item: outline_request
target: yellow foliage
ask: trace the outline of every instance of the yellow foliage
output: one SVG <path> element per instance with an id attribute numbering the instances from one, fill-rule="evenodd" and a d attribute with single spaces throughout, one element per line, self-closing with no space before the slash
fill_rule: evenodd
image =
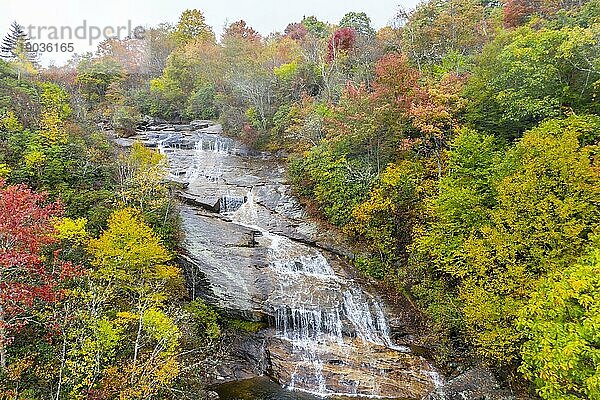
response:
<path id="1" fill-rule="evenodd" d="M 119 312 L 116 314 L 118 319 L 122 322 L 127 323 L 134 321 L 137 321 L 139 317 L 134 313 L 127 311 L 122 311 L 124 312 Z"/>
<path id="2" fill-rule="evenodd" d="M 42 85 L 42 92 L 40 96 L 40 101 L 43 107 L 40 118 L 40 135 L 48 140 L 48 144 L 67 143 L 67 135 L 64 122 L 72 111 L 69 105 L 67 94 L 58 86 L 50 83 L 46 83 Z"/>
<path id="3" fill-rule="evenodd" d="M 144 331 L 151 336 L 154 340 L 164 342 L 165 351 L 171 353 L 178 347 L 181 334 L 179 328 L 171 318 L 163 312 L 154 308 L 150 308 L 144 312 L 143 321 Z"/>
<path id="4" fill-rule="evenodd" d="M 119 164 L 120 188 L 120 193 L 121 201 L 125 206 L 134 205 L 142 211 L 149 209 L 159 208 L 161 204 L 167 197 L 167 190 L 162 181 L 167 173 L 167 161 L 165 156 L 151 149 L 149 149 L 139 142 L 135 142 L 132 147 L 130 154 L 121 156 Z"/>
<path id="5" fill-rule="evenodd" d="M 5 130 L 9 132 L 17 132 L 23 130 L 23 126 L 15 115 L 12 111 L 8 111 L 5 116 L 0 119 L 0 129 Z"/>
<path id="6" fill-rule="evenodd" d="M 61 143 L 66 143 L 67 139 L 66 131 L 63 123 L 59 117 L 55 113 L 48 111 L 43 111 L 40 118 L 40 135 L 46 139 L 50 144 Z"/>
<path id="7" fill-rule="evenodd" d="M 88 233 L 86 229 L 87 219 L 83 218 L 73 219 L 65 217 L 63 218 L 59 218 L 54 221 L 55 237 L 60 240 L 66 240 L 79 245 L 86 243 L 89 238 Z"/>
<path id="8" fill-rule="evenodd" d="M 11 170 L 11 169 L 7 164 L 1 163 L 0 164 L 0 178 L 4 178 L 8 176 L 10 174 Z"/>
<path id="9" fill-rule="evenodd" d="M 34 365 L 35 359 L 36 354 L 29 354 L 22 358 L 18 359 L 14 362 L 8 365 L 4 371 L 6 378 L 12 381 L 18 381 L 26 371 Z"/>
<path id="10" fill-rule="evenodd" d="M 26 166 L 29 168 L 35 168 L 43 164 L 46 159 L 46 156 L 40 151 L 35 150 L 26 154 L 24 158 Z"/>
<path id="11" fill-rule="evenodd" d="M 160 363 L 158 367 L 154 372 L 154 380 L 162 385 L 167 385 L 171 383 L 179 374 L 180 370 L 180 365 L 178 361 L 174 358 L 170 358 Z"/>
<path id="12" fill-rule="evenodd" d="M 145 224 L 138 212 L 132 209 L 123 209 L 113 213 L 108 222 L 108 228 L 98 239 L 94 239 L 89 242 L 88 249 L 93 257 L 92 263 L 97 278 L 105 282 L 112 282 L 119 291 L 125 291 L 158 304 L 169 298 L 169 293 L 179 290 L 182 279 L 180 269 L 170 266 L 171 256 L 150 227 Z"/>

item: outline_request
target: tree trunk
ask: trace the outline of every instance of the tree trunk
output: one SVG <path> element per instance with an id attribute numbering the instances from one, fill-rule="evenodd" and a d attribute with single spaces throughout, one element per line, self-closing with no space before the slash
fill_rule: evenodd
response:
<path id="1" fill-rule="evenodd" d="M 140 311 L 138 323 L 138 328 L 135 343 L 134 352 L 134 356 L 133 360 L 134 364 L 136 363 L 138 356 L 139 349 L 141 336 L 143 316 L 143 315 L 140 309 Z"/>
<path id="2" fill-rule="evenodd" d="M 63 375 L 65 365 L 66 357 L 66 345 L 67 341 L 66 338 L 66 334 L 63 333 L 63 342 L 62 346 L 61 363 L 59 375 L 58 388 L 57 386 L 56 400 L 60 400 L 60 394 L 62 389 Z"/>
<path id="3" fill-rule="evenodd" d="M 138 321 L 138 326 L 137 333 L 135 341 L 134 350 L 133 365 L 133 369 L 131 375 L 131 383 L 133 384 L 136 372 L 136 366 L 140 345 L 142 332 L 143 322 L 144 307 L 142 305 L 140 300 L 138 307 L 139 318 Z"/>

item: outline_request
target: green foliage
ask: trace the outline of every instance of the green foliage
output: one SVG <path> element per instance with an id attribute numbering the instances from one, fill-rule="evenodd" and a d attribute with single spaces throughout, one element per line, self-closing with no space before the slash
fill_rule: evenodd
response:
<path id="1" fill-rule="evenodd" d="M 108 92 L 111 85 L 118 84 L 124 77 L 125 72 L 124 67 L 112 58 L 107 57 L 99 59 L 85 59 L 77 65 L 77 71 L 76 82 L 79 86 L 79 90 L 90 105 L 97 104 L 103 101 Z"/>
<path id="2" fill-rule="evenodd" d="M 407 270 L 400 272 L 401 280 L 422 303 L 432 319 L 433 327 L 445 337 L 455 335 L 464 328 L 464 320 L 459 300 L 454 292 L 457 281 L 450 275 L 445 273 L 446 268 L 463 265 L 459 257 L 461 248 L 470 235 L 489 221 L 489 209 L 496 205 L 495 192 L 492 185 L 496 178 L 496 169 L 502 158 L 503 152 L 493 137 L 464 128 L 453 141 L 448 156 L 448 173 L 438 182 L 440 193 L 427 201 L 425 211 L 431 220 L 422 222 L 415 228 L 414 241 L 410 246 L 410 256 Z"/>
<path id="3" fill-rule="evenodd" d="M 298 61 L 292 61 L 291 63 L 283 64 L 280 66 L 274 68 L 274 73 L 276 77 L 280 80 L 284 81 L 288 81 L 292 79 L 297 72 L 298 68 Z"/>
<path id="4" fill-rule="evenodd" d="M 38 87 L 34 83 L 27 80 L 21 80 L 17 79 L 17 74 L 12 66 L 0 60 L 0 114 L 3 117 L 11 113 L 17 118 L 18 124 L 27 128 L 37 126 L 41 109 L 41 105 L 39 101 Z"/>
<path id="5" fill-rule="evenodd" d="M 195 323 L 197 331 L 201 336 L 205 336 L 209 339 L 216 339 L 220 336 L 221 332 L 218 322 L 219 314 L 201 299 L 196 299 L 187 304 L 185 308 L 192 316 Z"/>
<path id="6" fill-rule="evenodd" d="M 309 16 L 302 19 L 301 24 L 312 34 L 319 38 L 326 38 L 329 34 L 331 30 L 329 26 L 324 22 L 320 21 L 314 16 Z"/>
<path id="7" fill-rule="evenodd" d="M 441 0 L 431 0 L 421 2 L 412 10 L 407 13 L 401 13 L 398 17 L 404 24 L 401 35 L 401 43 L 403 51 L 410 56 L 413 63 L 420 71 L 434 69 L 442 63 L 448 63 L 453 60 L 446 57 L 450 54 L 460 54 L 461 58 L 454 60 L 462 62 L 462 58 L 468 58 L 480 52 L 483 46 L 488 42 L 493 39 L 500 25 L 501 9 L 494 6 L 486 7 L 483 1 L 475 0 L 460 0 L 449 2 Z M 460 64 L 456 64 L 449 69 L 457 70 Z"/>
<path id="8" fill-rule="evenodd" d="M 81 245 L 86 243 L 89 238 L 89 235 L 86 229 L 87 220 L 83 218 L 79 218 L 75 220 L 67 217 L 56 220 L 54 224 L 55 236 L 58 240 L 64 241 L 68 241 L 73 244 Z"/>
<path id="9" fill-rule="evenodd" d="M 150 88 L 149 92 L 142 92 L 138 95 L 143 96 L 137 100 L 140 104 L 142 111 L 152 116 L 168 119 L 172 119 L 180 114 L 180 105 L 185 102 L 185 98 L 184 94 L 176 81 L 167 77 L 160 77 L 150 81 Z"/>
<path id="10" fill-rule="evenodd" d="M 456 51 L 449 51 L 440 61 L 440 62 L 431 66 L 431 72 L 433 75 L 441 78 L 450 74 L 463 75 L 469 72 L 473 69 L 475 64 L 472 57 L 466 56 Z"/>
<path id="11" fill-rule="evenodd" d="M 9 133 L 13 133 L 18 132 L 23 130 L 23 126 L 12 111 L 8 111 L 2 118 L 0 121 L 0 125 L 3 130 Z"/>
<path id="12" fill-rule="evenodd" d="M 572 399 L 583 398 L 596 399 L 600 397 L 600 376 L 597 368 L 600 355 L 600 337 L 597 330 L 600 325 L 600 252 L 597 241 L 587 256 L 562 271 L 558 271 L 542 281 L 532 294 L 530 300 L 520 312 L 519 319 L 519 328 L 524 331 L 525 342 L 521 350 L 523 363 L 519 370 L 529 379 L 533 381 L 541 398 L 546 399 Z"/>
<path id="13" fill-rule="evenodd" d="M 357 34 L 366 38 L 370 38 L 372 39 L 375 34 L 375 30 L 371 27 L 371 20 L 366 13 L 362 12 L 349 12 L 343 16 L 339 24 L 340 27 L 346 27 L 354 29 L 357 33 Z"/>
<path id="14" fill-rule="evenodd" d="M 366 166 L 359 161 L 348 160 L 345 156 L 336 154 L 326 148 L 317 147 L 308 153 L 304 160 L 295 160 L 290 167 L 290 173 L 295 186 L 300 189 L 302 194 L 314 197 L 326 217 L 333 223 L 339 226 L 343 226 L 350 220 L 353 208 L 367 195 L 371 182 L 371 176 L 367 174 L 363 175 Z"/>
<path id="15" fill-rule="evenodd" d="M 211 28 L 206 24 L 204 15 L 200 10 L 194 9 L 187 9 L 181 15 L 175 30 L 174 35 L 176 42 L 180 45 L 186 44 L 193 40 L 204 41 L 214 41 L 215 38 Z"/>
<path id="16" fill-rule="evenodd" d="M 372 252 L 377 255 L 379 263 L 369 262 L 363 259 L 359 263 L 359 268 L 367 270 L 380 279 L 386 276 L 393 276 L 395 267 L 401 262 L 405 262 L 407 247 L 412 241 L 412 229 L 420 213 L 419 199 L 424 172 L 422 167 L 418 162 L 407 160 L 397 163 L 390 163 L 378 177 L 366 200 L 354 207 L 352 211 L 352 220 L 346 227 L 346 231 L 369 244 Z"/>
<path id="17" fill-rule="evenodd" d="M 141 116 L 136 108 L 127 106 L 120 106 L 113 112 L 112 119 L 112 125 L 116 132 L 125 137 L 135 134 L 136 129 L 138 125 L 141 120 Z"/>
<path id="18" fill-rule="evenodd" d="M 66 91 L 54 83 L 35 84 L 28 82 L 4 81 L 0 86 L 0 91 L 13 87 L 12 85 L 29 85 L 27 103 L 37 101 L 37 105 L 27 106 L 26 109 L 36 109 L 40 111 L 30 115 L 19 106 L 19 102 L 14 102 L 15 111 L 8 111 L 0 120 L 0 164 L 5 164 L 4 173 L 11 182 L 26 183 L 37 190 L 47 191 L 53 199 L 60 198 L 65 205 L 67 217 L 84 217 L 88 219 L 90 230 L 96 233 L 105 222 L 115 195 L 109 191 L 113 184 L 113 170 L 111 148 L 106 137 L 88 128 L 84 130 L 79 126 L 72 123 L 72 111 Z"/>
<path id="19" fill-rule="evenodd" d="M 188 100 L 188 104 L 184 116 L 189 119 L 206 119 L 210 120 L 218 117 L 218 111 L 215 103 L 216 89 L 211 85 L 207 85 L 199 88 L 194 92 L 193 92 Z"/>
<path id="20" fill-rule="evenodd" d="M 381 260 L 386 256 L 382 255 L 378 256 L 379 255 L 370 256 L 356 256 L 353 260 L 353 265 L 360 271 L 367 276 L 380 280 L 390 277 L 390 266 L 385 263 L 389 260 Z M 390 249 L 390 251 L 394 249 Z"/>
<path id="21" fill-rule="evenodd" d="M 588 0 L 583 4 L 581 8 L 575 11 L 570 13 L 576 25 L 584 27 L 588 27 L 592 25 L 600 22 L 600 1 L 596 0 Z"/>
<path id="22" fill-rule="evenodd" d="M 501 34 L 485 48 L 482 54 L 466 89 L 466 94 L 471 100 L 469 118 L 474 125 L 489 132 L 510 139 L 517 137 L 523 132 L 546 118 L 559 116 L 566 109 L 579 113 L 600 113 L 596 99 L 600 78 L 600 72 L 594 67 L 600 60 L 597 43 L 600 32 L 597 25 L 589 28 L 574 27 L 557 30 L 544 29 L 537 31 L 527 27 Z"/>
<path id="23" fill-rule="evenodd" d="M 228 327 L 234 331 L 238 332 L 249 333 L 256 333 L 263 329 L 264 329 L 268 326 L 266 324 L 261 322 L 251 321 L 236 319 L 228 319 L 226 322 Z"/>
<path id="24" fill-rule="evenodd" d="M 455 141 L 449 163 L 450 175 L 440 181 L 440 193 L 433 203 L 432 213 L 435 219 L 415 241 L 414 269 L 421 270 L 431 269 L 430 275 L 442 273 L 454 287 L 463 319 L 460 325 L 480 356 L 497 364 L 507 364 L 518 360 L 522 333 L 515 325 L 516 317 L 540 279 L 573 263 L 590 242 L 589 234 L 600 224 L 600 211 L 597 203 L 599 178 L 590 161 L 590 147 L 583 147 L 579 140 L 590 132 L 590 121 L 585 117 L 572 117 L 566 120 L 550 121 L 526 133 L 518 143 L 504 153 L 499 150 L 492 137 L 465 130 Z M 429 262 L 432 266 L 418 266 Z"/>

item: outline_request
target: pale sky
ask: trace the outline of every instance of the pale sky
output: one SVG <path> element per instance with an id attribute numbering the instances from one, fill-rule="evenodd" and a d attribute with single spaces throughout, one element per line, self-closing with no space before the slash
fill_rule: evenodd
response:
<path id="1" fill-rule="evenodd" d="M 303 16 L 315 15 L 318 19 L 332 23 L 337 23 L 345 13 L 350 11 L 365 12 L 371 18 L 373 26 L 377 29 L 386 25 L 391 21 L 400 7 L 412 8 L 418 0 L 297 0 L 293 1 L 279 0 L 100 0 L 93 1 L 73 0 L 0 0 L 0 37 L 4 38 L 9 29 L 11 22 L 15 20 L 23 26 L 69 26 L 73 30 L 87 21 L 87 27 L 96 26 L 100 28 L 126 26 L 131 21 L 132 26 L 154 26 L 162 22 L 176 23 L 182 11 L 193 8 L 200 9 L 218 36 L 227 22 L 232 22 L 243 19 L 251 26 L 264 35 L 277 31 L 282 32 L 289 22 L 299 22 Z M 73 42 L 75 53 L 92 52 L 101 40 L 95 40 L 92 46 L 88 45 L 86 40 L 48 40 L 47 31 L 43 35 L 46 42 L 56 43 Z M 45 53 L 42 58 L 42 63 L 46 65 L 52 60 L 60 64 L 70 58 L 73 53 Z"/>

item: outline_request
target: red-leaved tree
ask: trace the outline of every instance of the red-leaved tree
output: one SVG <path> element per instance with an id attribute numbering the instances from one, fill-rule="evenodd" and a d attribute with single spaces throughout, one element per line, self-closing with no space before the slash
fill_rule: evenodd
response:
<path id="1" fill-rule="evenodd" d="M 337 57 L 340 52 L 347 52 L 351 50 L 355 45 L 357 36 L 356 31 L 352 28 L 347 27 L 336 30 L 331 37 L 328 44 L 328 48 L 327 61 L 331 62 Z"/>
<path id="2" fill-rule="evenodd" d="M 503 10 L 503 22 L 505 27 L 510 28 L 517 27 L 525 24 L 534 17 L 545 19 L 554 19 L 560 11 L 567 12 L 581 7 L 586 2 L 579 0 L 508 0 L 504 3 Z"/>
<path id="3" fill-rule="evenodd" d="M 223 39 L 232 39 L 230 38 L 243 39 L 252 42 L 260 42 L 262 38 L 258 32 L 251 27 L 243 20 L 239 20 L 231 24 L 225 28 L 223 35 Z"/>
<path id="4" fill-rule="evenodd" d="M 285 35 L 286 36 L 292 39 L 297 41 L 301 41 L 305 38 L 308 33 L 307 29 L 303 24 L 299 23 L 290 23 L 286 28 L 284 31 Z"/>
<path id="5" fill-rule="evenodd" d="M 377 61 L 375 69 L 375 79 L 373 83 L 373 101 L 390 104 L 404 112 L 423 94 L 419 81 L 421 76 L 418 70 L 411 67 L 407 56 L 399 53 L 390 53 Z"/>
<path id="6" fill-rule="evenodd" d="M 54 244 L 52 219 L 60 215 L 62 211 L 58 203 L 48 203 L 45 195 L 36 193 L 24 185 L 7 186 L 0 179 L 0 369 L 5 369 L 7 361 L 7 347 L 20 329 L 33 320 L 35 308 L 58 301 L 61 297 L 60 282 L 73 276 L 77 268 L 67 263 L 45 261 L 42 252 L 47 245 Z"/>
<path id="7" fill-rule="evenodd" d="M 463 77 L 450 74 L 437 83 L 428 83 L 422 79 L 420 72 L 411 66 L 406 55 L 399 53 L 390 53 L 380 59 L 375 66 L 375 78 L 370 91 L 365 85 L 355 86 L 349 82 L 344 92 L 339 105 L 335 110 L 335 117 L 330 120 L 329 136 L 343 138 L 355 131 L 355 143 L 361 143 L 361 147 L 376 155 L 376 163 L 380 153 L 393 153 L 389 146 L 398 145 L 396 151 L 414 150 L 421 154 L 433 155 L 437 162 L 438 175 L 442 174 L 441 153 L 457 126 L 456 116 L 464 106 L 464 101 L 460 95 L 464 81 Z"/>
<path id="8" fill-rule="evenodd" d="M 537 0 L 509 0 L 504 4 L 503 11 L 503 19 L 504 25 L 508 28 L 516 27 L 522 25 L 533 15 L 539 10 L 541 1 Z"/>

